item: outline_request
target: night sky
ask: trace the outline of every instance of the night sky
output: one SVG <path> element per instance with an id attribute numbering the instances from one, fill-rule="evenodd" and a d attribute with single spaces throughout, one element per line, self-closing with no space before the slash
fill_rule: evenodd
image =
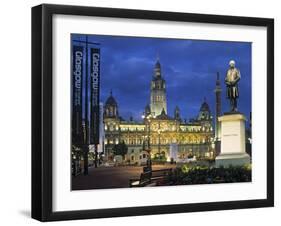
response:
<path id="1" fill-rule="evenodd" d="M 251 43 L 241 42 L 210 41 L 198 40 L 167 39 L 117 36 L 88 35 L 88 41 L 93 42 L 100 43 L 101 53 L 101 102 L 105 102 L 110 93 L 111 88 L 119 107 L 119 115 L 126 119 L 132 116 L 136 120 L 141 120 L 141 116 L 144 110 L 145 105 L 149 103 L 150 93 L 150 84 L 153 74 L 154 66 L 158 55 L 161 65 L 162 75 L 166 81 L 168 115 L 173 116 L 175 105 L 179 106 L 182 118 L 189 119 L 197 116 L 200 107 L 205 97 L 211 109 L 213 116 L 215 113 L 215 96 L 214 91 L 216 79 L 216 73 L 219 72 L 220 76 L 222 91 L 222 112 L 229 111 L 229 102 L 226 98 L 224 80 L 228 68 L 228 64 L 231 59 L 235 60 L 236 66 L 241 71 L 241 79 L 239 83 L 239 89 L 240 97 L 238 101 L 238 110 L 243 113 L 248 117 L 251 110 Z M 86 40 L 84 35 L 72 34 L 72 40 Z"/>

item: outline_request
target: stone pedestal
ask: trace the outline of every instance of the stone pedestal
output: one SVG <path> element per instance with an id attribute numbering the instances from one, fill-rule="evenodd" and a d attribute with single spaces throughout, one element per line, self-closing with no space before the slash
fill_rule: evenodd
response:
<path id="1" fill-rule="evenodd" d="M 246 146 L 245 141 L 245 123 L 246 119 L 244 115 L 240 113 L 230 113 L 222 116 L 218 118 L 218 119 L 221 124 L 221 150 L 219 155 L 215 158 L 216 163 L 216 167 L 224 166 L 225 167 L 229 167 L 230 165 L 235 166 L 239 166 L 250 163 L 250 157 L 245 150 Z"/>

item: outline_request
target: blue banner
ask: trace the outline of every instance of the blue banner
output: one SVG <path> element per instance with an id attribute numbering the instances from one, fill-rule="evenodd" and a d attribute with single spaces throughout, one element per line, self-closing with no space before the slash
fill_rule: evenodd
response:
<path id="1" fill-rule="evenodd" d="M 84 51 L 84 47 L 82 46 L 73 45 L 72 52 L 72 144 L 83 144 L 83 137 L 82 116 L 82 105 L 83 79 L 83 71 Z"/>
<path id="2" fill-rule="evenodd" d="M 99 117 L 100 112 L 99 101 L 100 78 L 100 49 L 98 48 L 91 48 L 90 51 L 90 109 L 90 139 L 90 143 L 93 144 L 99 144 L 99 129 L 100 121 L 99 123 L 100 115 Z"/>

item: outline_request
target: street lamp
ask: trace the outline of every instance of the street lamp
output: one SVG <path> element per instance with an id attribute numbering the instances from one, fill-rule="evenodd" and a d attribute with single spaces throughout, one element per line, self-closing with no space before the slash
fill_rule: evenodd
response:
<path id="1" fill-rule="evenodd" d="M 161 152 L 160 154 L 161 148 L 161 139 L 160 141 L 161 132 L 164 131 L 160 129 L 160 120 L 158 123 L 158 131 L 157 129 L 158 135 L 158 154 L 160 158 L 160 156 Z"/>
<path id="2" fill-rule="evenodd" d="M 160 148 L 161 150 L 160 143 L 160 138 L 161 130 L 159 129 L 157 130 L 158 134 L 158 153 L 160 157 Z"/>
<path id="3" fill-rule="evenodd" d="M 212 148 L 211 154 L 211 158 L 214 158 L 215 154 L 215 142 L 213 138 L 211 140 L 211 150 Z"/>
<path id="4" fill-rule="evenodd" d="M 151 164 L 151 158 L 150 141 L 150 128 L 151 116 L 149 113 L 148 115 L 144 113 L 142 116 L 142 117 L 144 120 L 146 127 L 146 131 L 147 135 L 144 136 L 144 141 L 143 150 L 144 150 L 148 153 L 147 158 L 147 165 L 146 170 L 151 171 L 152 167 L 151 169 L 152 162 Z M 146 148 L 145 141 L 147 141 L 147 150 Z M 145 169 L 144 170 L 145 172 Z"/>

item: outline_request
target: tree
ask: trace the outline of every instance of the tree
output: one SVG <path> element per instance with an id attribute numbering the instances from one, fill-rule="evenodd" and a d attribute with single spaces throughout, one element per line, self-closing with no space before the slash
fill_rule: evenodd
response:
<path id="1" fill-rule="evenodd" d="M 120 142 L 122 143 L 116 144 L 114 145 L 113 150 L 113 154 L 116 155 L 121 155 L 123 158 L 124 160 L 124 157 L 127 153 L 128 152 L 128 148 L 124 141 Z"/>

